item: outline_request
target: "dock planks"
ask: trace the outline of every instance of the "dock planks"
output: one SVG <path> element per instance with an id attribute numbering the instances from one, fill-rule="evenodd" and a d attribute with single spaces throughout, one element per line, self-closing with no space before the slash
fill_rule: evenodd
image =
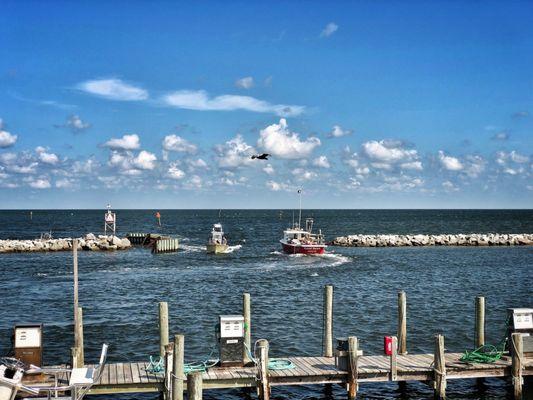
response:
<path id="1" fill-rule="evenodd" d="M 148 363 L 144 362 L 107 363 L 99 382 L 93 386 L 90 393 L 95 394 L 105 394 L 161 391 L 163 384 L 163 374 L 154 374 L 147 371 Z M 347 373 L 336 369 L 333 357 L 287 357 L 296 367 L 292 369 L 269 371 L 270 382 L 272 386 L 316 384 L 325 383 L 346 383 Z M 511 358 L 507 356 L 492 364 L 469 364 L 459 361 L 463 353 L 447 353 L 445 357 L 446 361 L 447 379 L 460 379 L 490 377 L 503 377 L 511 375 Z M 213 389 L 247 387 L 254 387 L 256 383 L 256 366 L 226 368 L 214 367 L 203 373 L 203 389 Z M 434 378 L 432 354 L 410 354 L 397 356 L 398 381 L 430 381 Z M 358 365 L 358 382 L 368 382 L 390 381 L 390 357 L 380 355 L 359 356 Z M 523 372 L 524 375 L 533 375 L 533 360 L 528 359 Z M 68 380 L 68 375 L 60 378 Z"/>

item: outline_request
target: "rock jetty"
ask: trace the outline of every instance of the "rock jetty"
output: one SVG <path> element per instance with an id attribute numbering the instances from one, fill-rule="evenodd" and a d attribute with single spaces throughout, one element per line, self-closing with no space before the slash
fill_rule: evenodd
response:
<path id="1" fill-rule="evenodd" d="M 490 233 L 486 234 L 450 234 L 428 235 L 423 234 L 411 235 L 353 235 L 338 237 L 333 240 L 329 245 L 348 247 L 394 247 L 417 246 L 508 246 L 533 245 L 533 234 L 505 234 Z"/>
<path id="2" fill-rule="evenodd" d="M 14 240 L 0 240 L 0 253 L 27 252 L 42 252 L 67 251 L 72 249 L 73 238 L 59 238 L 57 239 Z M 78 250 L 98 251 L 115 250 L 123 250 L 131 247 L 130 241 L 126 238 L 122 239 L 116 236 L 95 235 L 90 233 L 78 239 Z"/>

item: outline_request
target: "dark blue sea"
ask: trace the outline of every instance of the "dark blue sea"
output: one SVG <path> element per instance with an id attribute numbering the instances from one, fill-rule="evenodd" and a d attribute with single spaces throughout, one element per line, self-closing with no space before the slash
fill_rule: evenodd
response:
<path id="1" fill-rule="evenodd" d="M 178 253 L 154 255 L 142 248 L 118 252 L 81 252 L 79 256 L 80 286 L 80 304 L 84 310 L 86 362 L 96 361 L 102 342 L 110 343 L 110 361 L 145 360 L 158 353 L 157 309 L 159 300 L 169 302 L 171 332 L 186 335 L 186 361 L 204 360 L 213 348 L 217 315 L 241 313 L 242 292 L 251 292 L 253 339 L 267 338 L 271 345 L 270 356 L 320 355 L 322 348 L 322 291 L 325 284 L 334 284 L 334 333 L 335 337 L 356 335 L 365 354 L 381 354 L 383 336 L 395 334 L 397 321 L 397 292 L 405 289 L 408 301 L 408 352 L 433 352 L 434 334 L 444 333 L 447 351 L 461 352 L 474 346 L 474 299 L 478 294 L 486 297 L 486 342 L 497 344 L 504 334 L 507 307 L 533 307 L 533 247 L 329 248 L 329 254 L 322 256 L 288 256 L 280 253 L 279 238 L 292 219 L 293 210 L 161 210 L 162 228 L 156 225 L 155 210 L 117 210 L 117 229 L 120 237 L 131 231 L 172 234 L 179 236 L 181 249 Z M 0 254 L 0 356 L 8 352 L 13 324 L 25 322 L 44 323 L 44 359 L 46 364 L 67 363 L 73 340 L 72 315 L 72 258 L 69 252 L 48 253 Z M 533 233 L 533 210 L 303 210 L 303 216 L 313 218 L 328 240 L 340 235 L 362 233 Z M 31 220 L 28 210 L 0 211 L 0 238 L 35 238 L 48 231 L 55 237 L 78 236 L 89 232 L 102 233 L 104 210 L 33 211 Z M 481 388 L 475 381 L 449 381 L 447 391 L 451 399 L 491 399 L 510 398 L 508 381 L 488 378 Z M 432 398 L 432 390 L 424 384 L 409 383 L 403 394 L 396 384 L 364 384 L 360 385 L 360 399 L 413 399 Z M 273 388 L 273 399 L 343 399 L 347 396 L 342 388 L 334 385 L 332 394 L 326 394 L 321 386 Z M 211 227 L 216 221 L 223 224 L 233 251 L 222 255 L 206 255 L 204 245 Z M 207 399 L 247 399 L 251 396 L 239 390 L 204 391 Z M 120 396 L 126 398 L 156 399 L 156 394 Z"/>

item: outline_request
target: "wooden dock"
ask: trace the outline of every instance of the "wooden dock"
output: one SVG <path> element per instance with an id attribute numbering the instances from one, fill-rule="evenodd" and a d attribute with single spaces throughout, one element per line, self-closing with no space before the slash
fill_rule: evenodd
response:
<path id="1" fill-rule="evenodd" d="M 445 352 L 444 336 L 437 334 L 434 338 L 434 352 L 425 354 L 407 354 L 407 295 L 402 290 L 398 294 L 398 329 L 395 336 L 390 337 L 387 355 L 374 355 L 364 354 L 355 335 L 339 341 L 334 358 L 333 345 L 333 286 L 325 285 L 323 295 L 323 305 L 322 354 L 315 357 L 292 357 L 284 358 L 290 367 L 274 368 L 267 339 L 260 339 L 252 347 L 251 332 L 251 297 L 249 293 L 243 293 L 242 313 L 244 320 L 244 344 L 249 349 L 255 348 L 253 356 L 243 349 L 243 359 L 247 364 L 242 367 L 212 367 L 202 371 L 185 373 L 188 367 L 184 361 L 185 336 L 177 334 L 170 341 L 168 304 L 162 301 L 158 306 L 159 353 L 163 360 L 164 366 L 161 373 L 153 373 L 148 362 L 125 360 L 119 363 L 106 363 L 100 378 L 90 389 L 90 394 L 112 394 L 146 392 L 162 392 L 164 400 L 183 400 L 185 390 L 189 400 L 202 400 L 203 390 L 231 388 L 255 388 L 260 400 L 270 400 L 271 387 L 293 385 L 324 385 L 339 384 L 346 388 L 348 400 L 356 399 L 359 384 L 369 382 L 398 382 L 402 386 L 404 382 L 415 381 L 428 383 L 433 387 L 436 399 L 445 399 L 447 380 L 490 378 L 511 378 L 514 400 L 522 399 L 524 378 L 533 379 L 533 354 L 531 350 L 529 336 L 508 330 L 509 349 L 513 349 L 512 353 L 501 351 L 491 362 L 483 363 L 462 361 L 463 353 Z M 88 366 L 84 361 L 83 336 L 83 309 L 78 306 L 77 251 L 74 249 L 74 331 L 75 345 L 72 349 L 72 366 L 77 367 Z M 471 348 L 478 348 L 485 345 L 485 299 L 479 295 L 473 304 L 475 312 L 472 319 L 474 341 Z M 69 380 L 68 372 L 57 377 L 65 383 Z M 109 352 L 113 353 L 112 343 Z M 53 384 L 53 380 L 44 384 Z"/>

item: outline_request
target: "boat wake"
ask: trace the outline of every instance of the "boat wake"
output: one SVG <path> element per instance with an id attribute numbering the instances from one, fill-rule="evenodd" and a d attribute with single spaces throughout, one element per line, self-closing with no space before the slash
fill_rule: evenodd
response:
<path id="1" fill-rule="evenodd" d="M 179 248 L 181 250 L 185 252 L 205 252 L 206 248 L 204 244 L 204 246 L 200 245 L 192 245 L 180 243 Z"/>
<path id="2" fill-rule="evenodd" d="M 333 253 L 326 253 L 324 254 L 315 256 L 324 259 L 333 261 L 331 263 L 326 266 L 330 267 L 334 267 L 342 265 L 348 263 L 353 260 L 352 259 L 352 258 L 339 254 Z"/>
<path id="3" fill-rule="evenodd" d="M 237 245 L 233 246 L 228 246 L 228 248 L 223 252 L 226 254 L 232 253 L 237 250 L 243 247 L 241 246 L 243 245 Z"/>

